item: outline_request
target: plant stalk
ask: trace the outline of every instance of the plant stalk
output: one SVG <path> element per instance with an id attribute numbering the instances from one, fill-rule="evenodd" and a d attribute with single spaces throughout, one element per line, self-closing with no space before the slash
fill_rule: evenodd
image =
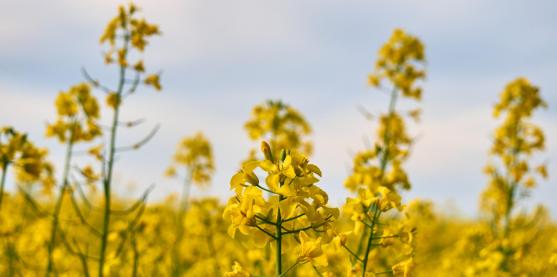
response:
<path id="1" fill-rule="evenodd" d="M 7 173 L 8 163 L 7 161 L 4 161 L 2 168 L 2 172 L 0 184 L 0 210 L 1 210 L 5 184 L 6 180 Z"/>
<path id="2" fill-rule="evenodd" d="M 110 221 L 111 197 L 111 187 L 113 174 L 115 151 L 116 153 L 116 136 L 119 119 L 119 115 L 122 96 L 126 79 L 126 67 L 122 65 L 120 67 L 120 77 L 118 85 L 117 95 L 120 100 L 118 104 L 114 108 L 113 120 L 112 122 L 110 139 L 107 175 L 103 182 L 104 196 L 103 226 L 101 235 L 101 244 L 99 257 L 98 276 L 100 277 L 104 276 L 103 270 L 106 257 L 106 251 L 107 247 Z M 124 50 L 127 57 L 129 39 L 130 38 L 128 33 L 124 38 Z"/>
<path id="3" fill-rule="evenodd" d="M 48 245 L 48 259 L 47 268 L 45 276 L 49 277 L 54 269 L 53 253 L 56 243 L 56 238 L 59 226 L 59 217 L 66 191 L 69 184 L 68 178 L 70 169 L 73 148 L 74 142 L 74 133 L 72 128 L 70 137 L 68 141 L 66 152 L 62 183 L 62 185 L 60 189 L 60 193 L 56 202 L 52 220 L 51 232 L 50 239 Z"/>

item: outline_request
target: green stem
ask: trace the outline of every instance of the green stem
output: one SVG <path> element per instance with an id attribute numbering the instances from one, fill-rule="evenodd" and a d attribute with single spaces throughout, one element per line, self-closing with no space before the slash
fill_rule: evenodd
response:
<path id="1" fill-rule="evenodd" d="M 132 234 L 132 238 L 133 256 L 133 268 L 132 277 L 134 277 L 138 276 L 138 269 L 140 254 L 138 250 L 135 234 Z"/>
<path id="2" fill-rule="evenodd" d="M 178 214 L 176 220 L 176 238 L 175 242 L 172 247 L 172 251 L 173 267 L 172 276 L 176 277 L 181 275 L 182 266 L 179 260 L 179 255 L 178 251 L 179 247 L 184 235 L 185 229 L 183 225 L 186 212 L 188 208 L 188 204 L 191 187 L 191 177 L 192 175 L 190 171 L 184 181 Z"/>
<path id="3" fill-rule="evenodd" d="M 510 224 L 512 212 L 515 203 L 514 203 L 517 186 L 518 181 L 514 179 L 511 173 L 512 168 L 516 167 L 518 162 L 519 147 L 517 146 L 511 150 L 511 154 L 512 160 L 510 167 L 507 171 L 507 181 L 509 185 L 507 197 L 506 201 L 507 201 L 505 209 L 504 220 L 504 225 L 503 235 L 506 240 L 510 235 Z M 515 126 L 514 131 L 515 132 L 514 137 L 516 137 L 518 132 L 518 126 Z"/>
<path id="4" fill-rule="evenodd" d="M 66 193 L 67 188 L 69 184 L 68 178 L 70 169 L 74 139 L 73 131 L 71 131 L 70 137 L 68 141 L 66 152 L 64 168 L 63 174 L 62 185 L 60 189 L 60 193 L 56 202 L 53 215 L 52 222 L 50 239 L 48 243 L 48 259 L 47 268 L 45 276 L 49 277 L 54 269 L 53 253 L 56 243 L 56 238 L 59 226 L 59 215 L 61 210 L 64 197 Z M 75 122 L 72 124 L 76 124 Z"/>
<path id="5" fill-rule="evenodd" d="M 299 264 L 299 261 L 295 261 L 297 262 L 295 263 L 291 266 L 283 273 L 279 275 L 280 277 L 284 276 L 293 269 Z"/>
<path id="6" fill-rule="evenodd" d="M 107 168 L 107 175 L 103 182 L 104 196 L 103 226 L 101 235 L 101 244 L 99 257 L 98 276 L 103 277 L 103 270 L 106 257 L 106 252 L 108 239 L 110 219 L 111 199 L 111 187 L 113 172 L 115 152 L 116 152 L 116 136 L 119 118 L 119 115 L 121 104 L 120 100 L 114 108 L 113 120 L 112 122 L 110 139 L 108 163 Z M 121 99 L 123 93 L 125 81 L 126 70 L 126 66 L 120 66 L 120 76 L 117 93 L 119 99 Z M 128 33 L 124 38 L 124 50 L 127 56 L 128 43 L 130 38 Z"/>
<path id="7" fill-rule="evenodd" d="M 352 263 L 353 265 L 355 261 L 360 261 L 361 263 L 361 259 L 359 257 L 363 249 L 363 246 L 365 238 L 367 234 L 367 230 L 368 230 L 367 228 L 362 231 L 362 235 L 360 237 L 357 248 L 356 253 L 352 258 Z M 358 259 L 353 259 L 356 258 Z"/>
<path id="8" fill-rule="evenodd" d="M 374 230 L 375 224 L 381 212 L 377 206 L 375 208 L 374 215 L 371 228 L 370 229 L 370 235 L 368 239 L 367 244 L 366 250 L 363 261 L 362 262 L 362 277 L 364 277 L 366 272 L 368 261 L 369 254 L 372 248 L 373 247 L 372 242 L 374 238 Z"/>
<path id="9" fill-rule="evenodd" d="M 389 137 L 391 123 L 390 122 L 391 118 L 395 112 L 396 108 L 396 104 L 398 96 L 398 90 L 395 88 L 393 88 L 390 97 L 388 114 L 389 118 L 389 121 L 386 127 L 385 132 L 382 139 L 383 139 L 384 148 L 379 162 L 380 164 L 380 176 L 381 182 L 384 176 L 384 172 L 388 166 L 390 147 L 389 149 L 390 139 L 390 135 Z M 356 254 L 359 256 L 361 253 L 362 247 L 361 247 L 365 237 L 366 233 L 365 230 L 361 235 Z"/>
<path id="10" fill-rule="evenodd" d="M 275 234 L 276 242 L 276 275 L 281 277 L 282 273 L 282 225 L 281 212 L 279 207 L 277 210 L 276 230 Z M 282 195 L 279 200 L 279 204 L 282 199 Z"/>
<path id="11" fill-rule="evenodd" d="M 189 205 L 189 199 L 191 191 L 191 177 L 192 175 L 190 171 L 184 181 L 181 200 L 180 203 L 179 218 L 179 224 L 184 218 L 184 217 Z M 180 226 L 182 226 L 181 223 Z"/>
<path id="12" fill-rule="evenodd" d="M 515 196 L 517 188 L 517 181 L 512 177 L 511 170 L 507 170 L 507 181 L 509 185 L 506 203 L 503 226 L 503 239 L 508 240 L 511 235 L 511 221 L 512 211 L 514 207 L 515 203 Z M 510 249 L 507 247 L 503 247 L 503 255 L 502 268 L 504 272 L 509 272 L 511 268 L 511 264 L 509 262 L 510 255 L 512 254 Z M 511 150 L 512 161 L 511 165 L 511 169 L 518 165 L 517 164 L 519 150 L 518 146 Z M 518 123 L 514 129 L 516 138 L 518 131 Z"/>
<path id="13" fill-rule="evenodd" d="M 5 184 L 7 173 L 7 169 L 9 164 L 7 161 L 3 161 L 2 172 L 0 184 L 0 210 L 1 210 Z"/>
<path id="14" fill-rule="evenodd" d="M 7 246 L 8 264 L 8 268 L 7 272 L 8 272 L 7 276 L 11 277 L 16 275 L 15 264 L 16 257 L 15 248 L 12 243 L 13 242 L 8 242 Z"/>

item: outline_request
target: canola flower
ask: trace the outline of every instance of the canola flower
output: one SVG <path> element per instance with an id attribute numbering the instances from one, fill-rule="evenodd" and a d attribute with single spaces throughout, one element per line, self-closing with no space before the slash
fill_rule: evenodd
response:
<path id="1" fill-rule="evenodd" d="M 264 247 L 271 242 L 275 252 L 275 275 L 280 276 L 284 273 L 283 256 L 289 246 L 297 244 L 295 235 L 302 235 L 303 241 L 302 252 L 297 262 L 285 271 L 291 270 L 299 262 L 306 262 L 311 261 L 315 266 L 323 265 L 317 257 L 322 252 L 308 251 L 304 245 L 311 244 L 309 237 L 310 231 L 317 240 L 321 238 L 329 241 L 332 237 L 332 223 L 338 216 L 338 209 L 327 207 L 328 201 L 328 194 L 316 185 L 321 172 L 317 166 L 309 163 L 306 157 L 294 150 L 281 150 L 278 156 L 273 155 L 270 145 L 263 141 L 262 149 L 265 159 L 245 162 L 241 170 L 232 177 L 230 185 L 236 194 L 229 201 L 223 216 L 231 221 L 228 230 L 230 236 L 238 239 L 244 243 L 259 247 Z M 260 183 L 255 170 L 263 170 L 266 174 L 264 183 Z"/>
<path id="2" fill-rule="evenodd" d="M 518 78 L 512 82 L 508 84 L 500 96 L 500 100 L 494 107 L 494 116 L 497 118 L 504 114 L 503 123 L 496 130 L 491 153 L 499 162 L 500 168 L 493 162 L 489 163 L 484 170 L 490 178 L 489 185 L 484 194 L 482 203 L 485 209 L 490 212 L 495 224 L 502 227 L 504 234 L 508 235 L 511 227 L 510 218 L 521 190 L 530 190 L 536 186 L 536 177 L 544 178 L 548 177 L 546 166 L 542 164 L 533 167 L 529 160 L 534 153 L 545 150 L 545 137 L 542 129 L 529 121 L 535 109 L 547 107 L 539 92 L 539 88 L 533 85 L 526 78 Z"/>
<path id="3" fill-rule="evenodd" d="M 402 240 L 402 229 L 391 235 L 386 226 L 379 226 L 381 215 L 393 210 L 403 211 L 403 207 L 399 190 L 411 188 L 407 174 L 403 168 L 403 162 L 408 158 L 413 139 L 408 135 L 403 117 L 396 109 L 397 100 L 402 97 L 408 99 L 421 100 L 422 88 L 416 83 L 425 77 L 425 71 L 419 67 L 425 60 L 424 47 L 418 38 L 408 34 L 400 29 L 396 29 L 388 41 L 381 47 L 374 71 L 369 77 L 370 85 L 380 88 L 386 88 L 390 90 L 390 100 L 388 112 L 380 116 L 375 147 L 357 154 L 354 159 L 353 172 L 345 181 L 345 187 L 352 192 L 356 193 L 357 197 L 347 199 L 344 211 L 353 222 L 354 226 L 352 232 L 360 238 L 354 251 L 345 244 L 343 246 L 351 256 L 354 265 L 351 271 L 353 275 L 359 274 L 366 276 L 370 262 L 370 254 L 374 248 L 379 246 L 384 247 L 389 245 L 381 242 L 385 238 L 397 237 Z M 394 265 L 390 271 L 397 275 L 401 272 L 405 275 L 411 270 L 413 251 L 405 251 L 409 252 L 407 261 Z M 414 241 L 404 241 L 411 249 Z M 416 110 L 411 114 L 417 114 Z"/>
<path id="4" fill-rule="evenodd" d="M 494 118 L 502 118 L 501 124 L 496 128 L 490 153 L 490 159 L 484 170 L 489 179 L 487 187 L 480 196 L 480 208 L 485 218 L 466 227 L 460 236 L 453 251 L 447 251 L 443 270 L 458 272 L 465 276 L 551 276 L 552 269 L 547 259 L 550 254 L 551 237 L 556 229 L 549 222 L 548 211 L 542 206 L 538 206 L 530 213 L 517 209 L 524 199 L 540 180 L 548 177 L 546 164 L 533 165 L 533 156 L 545 149 L 545 138 L 543 130 L 530 120 L 535 111 L 548 106 L 540 95 L 540 89 L 521 76 L 506 85 L 493 109 Z"/>
<path id="5" fill-rule="evenodd" d="M 289 105 L 282 102 L 269 100 L 260 105 L 256 105 L 252 110 L 251 118 L 245 123 L 244 127 L 247 132 L 250 139 L 254 141 L 259 141 L 264 140 L 268 142 L 273 153 L 279 153 L 281 149 L 289 149 L 296 150 L 308 156 L 312 154 L 312 142 L 303 137 L 311 134 L 311 129 L 310 125 L 299 111 Z M 256 151 L 252 150 L 248 159 L 256 159 L 255 155 Z"/>
<path id="6" fill-rule="evenodd" d="M 0 183 L 0 210 L 2 209 L 2 205 L 9 168 L 14 167 L 16 182 L 22 184 L 34 184 L 38 182 L 42 184 L 43 192 L 50 193 L 55 181 L 53 176 L 54 172 L 54 166 L 47 160 L 48 150 L 44 148 L 37 147 L 28 139 L 27 135 L 19 132 L 12 127 L 7 126 L 0 128 L 0 168 L 1 172 Z"/>
<path id="7" fill-rule="evenodd" d="M 117 151 L 116 145 L 117 131 L 119 126 L 120 110 L 123 100 L 136 92 L 138 85 L 142 82 L 146 85 L 151 86 L 159 92 L 162 88 L 160 81 L 160 76 L 156 74 L 151 74 L 146 77 L 141 76 L 146 70 L 144 61 L 140 59 L 134 62 L 130 61 L 131 51 L 135 50 L 140 53 L 144 52 L 150 38 L 161 33 L 158 26 L 150 23 L 139 17 L 137 7 L 133 3 L 126 6 L 120 6 L 118 14 L 108 24 L 100 39 L 100 43 L 108 46 L 105 56 L 105 63 L 110 64 L 116 64 L 119 69 L 119 81 L 116 89 L 112 90 L 92 79 L 90 81 L 94 86 L 103 89 L 107 94 L 107 105 L 113 109 L 113 118 L 110 130 L 110 137 L 106 160 L 107 166 L 106 175 L 103 181 L 104 200 L 103 225 L 101 233 L 101 238 L 98 268 L 98 276 L 103 276 L 107 274 L 104 267 L 107 253 L 111 210 L 111 190 L 115 155 Z M 127 81 L 129 69 L 136 74 L 131 85 Z M 134 150 L 140 145 L 133 145 Z"/>
<path id="8" fill-rule="evenodd" d="M 210 142 L 201 132 L 194 135 L 195 136 L 183 138 L 179 144 L 175 153 L 172 165 L 167 169 L 166 174 L 172 177 L 176 177 L 178 168 L 183 168 L 185 172 L 182 194 L 177 220 L 176 241 L 173 248 L 175 269 L 173 275 L 177 277 L 181 275 L 182 266 L 178 258 L 177 248 L 182 241 L 184 230 L 184 216 L 188 207 L 189 197 L 191 185 L 204 186 L 208 184 L 215 169 L 213 157 L 213 151 Z"/>
<path id="9" fill-rule="evenodd" d="M 232 268 L 232 271 L 227 272 L 223 275 L 226 277 L 249 277 L 250 275 L 247 271 L 246 272 L 238 262 L 234 262 L 234 264 Z"/>
<path id="10" fill-rule="evenodd" d="M 47 125 L 46 132 L 46 137 L 55 137 L 62 143 L 66 143 L 66 154 L 64 164 L 62 182 L 52 215 L 51 232 L 50 238 L 48 244 L 48 255 L 46 271 L 46 276 L 50 276 L 55 269 L 54 259 L 53 255 L 59 229 L 59 220 L 60 212 L 63 207 L 64 198 L 69 189 L 70 183 L 69 178 L 74 146 L 80 142 L 88 142 L 102 135 L 101 129 L 97 122 L 100 116 L 99 107 L 96 99 L 92 94 L 90 84 L 82 83 L 71 87 L 68 91 L 61 91 L 56 99 L 55 103 L 57 114 L 57 118 L 55 122 Z M 94 174 L 89 171 L 89 175 Z"/>
<path id="11" fill-rule="evenodd" d="M 481 207 L 488 214 L 493 227 L 492 232 L 493 241 L 485 246 L 482 252 L 486 255 L 497 257 L 490 265 L 490 272 L 497 274 L 521 274 L 519 263 L 535 239 L 535 233 L 528 234 L 529 228 L 521 221 L 527 221 L 529 226 L 537 224 L 536 216 L 521 219 L 522 216 L 513 219 L 513 212 L 524 195 L 534 188 L 537 183 L 536 179 L 549 177 L 544 163 L 533 167 L 531 159 L 533 155 L 544 150 L 545 146 L 545 137 L 542 129 L 529 120 L 537 109 L 548 107 L 541 96 L 539 88 L 532 84 L 525 78 L 520 77 L 507 84 L 494 108 L 494 118 L 504 117 L 501 125 L 496 128 L 494 140 L 491 150 L 492 160 L 485 168 L 485 172 L 489 177 L 489 183 L 481 198 Z"/>
<path id="12" fill-rule="evenodd" d="M 27 205 L 31 200 L 30 195 L 33 191 L 34 184 L 42 184 L 42 195 L 50 195 L 53 186 L 55 182 L 54 177 L 54 167 L 47 159 L 48 152 L 47 149 L 37 147 L 28 139 L 27 135 L 17 131 L 12 127 L 2 127 L 0 130 L 0 166 L 1 170 L 0 189 L 0 246 L 4 255 L 0 259 L 0 264 L 4 264 L 7 266 L 0 266 L 0 273 L 15 274 L 18 270 L 18 265 L 20 261 L 18 247 L 21 241 L 19 236 L 26 228 L 28 224 L 21 208 Z M 15 182 L 18 193 L 12 196 L 8 194 L 6 198 L 8 203 L 4 204 L 4 191 L 7 180 L 9 167 L 13 168 L 13 172 L 15 176 Z M 26 197 L 17 197 L 23 195 Z"/>
<path id="13" fill-rule="evenodd" d="M 239 276 L 464 276 L 557 276 L 557 225 L 542 205 L 529 212 L 522 208 L 524 200 L 550 173 L 547 164 L 538 162 L 537 155 L 545 150 L 546 140 L 542 128 L 531 119 L 539 109 L 547 107 L 537 87 L 524 78 L 518 78 L 506 86 L 494 108 L 494 115 L 503 121 L 495 131 L 490 161 L 484 169 L 490 180 L 481 198 L 482 219 L 456 217 L 447 207 L 434 207 L 430 201 L 419 200 L 403 203 L 401 193 L 412 186 L 405 165 L 414 141 L 407 131 L 407 118 L 420 119 L 420 108 L 402 112 L 398 107 L 400 100 L 421 100 L 422 90 L 419 83 L 425 77 L 423 45 L 417 38 L 397 29 L 380 51 L 375 71 L 369 76 L 369 84 L 391 95 L 389 110 L 378 117 L 378 127 L 374 148 L 357 153 L 346 187 L 353 195 L 343 207 L 341 217 L 338 209 L 329 208 L 329 195 L 318 186 L 322 171 L 307 159 L 311 149 L 309 124 L 298 111 L 280 101 L 269 101 L 255 107 L 245 129 L 253 141 L 263 140 L 261 156 L 254 154 L 230 180 L 234 196 L 225 204 L 213 197 L 189 197 L 190 186 L 207 187 L 214 173 L 213 151 L 208 139 L 200 133 L 180 141 L 169 171 L 184 181 L 182 199 L 171 195 L 163 201 L 147 204 L 148 191 L 135 201 L 112 194 L 114 162 L 120 152 L 139 149 L 156 131 L 132 146 L 117 146 L 116 131 L 138 125 L 141 121 L 122 122 L 119 113 L 126 100 L 142 84 L 161 91 L 160 74 L 148 74 L 146 65 L 140 57 L 154 35 L 160 34 L 158 27 L 142 19 L 136 6 L 125 5 L 108 25 L 100 41 L 106 46 L 105 61 L 119 70 L 117 87 L 113 88 L 96 80 L 84 71 L 88 82 L 74 85 L 55 98 L 57 117 L 47 125 L 46 135 L 65 145 L 67 154 L 60 180 L 55 180 L 47 149 L 32 144 L 27 135 L 11 127 L 0 127 L 0 276 Z M 112 124 L 100 125 L 100 115 L 103 105 L 112 113 Z M 96 161 L 98 165 L 77 166 L 77 155 Z M 106 95 L 105 104 L 96 102 L 92 89 Z M 104 133 L 108 136 L 102 144 L 97 143 Z M 97 195 L 96 187 L 101 183 L 102 191 Z M 93 144 L 87 151 L 78 148 Z"/>

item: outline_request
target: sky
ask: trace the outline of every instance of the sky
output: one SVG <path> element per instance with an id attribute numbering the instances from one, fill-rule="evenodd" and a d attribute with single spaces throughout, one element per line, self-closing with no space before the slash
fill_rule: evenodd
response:
<path id="1" fill-rule="evenodd" d="M 128 145 L 142 138 L 155 124 L 161 124 L 160 132 L 141 151 L 124 153 L 117 158 L 115 178 L 117 194 L 132 197 L 142 194 L 141 190 L 155 184 L 150 200 L 161 201 L 166 195 L 181 190 L 180 181 L 166 178 L 163 174 L 180 138 L 202 130 L 213 143 L 217 170 L 210 188 L 193 190 L 195 197 L 213 195 L 225 199 L 230 196 L 229 181 L 250 148 L 259 144 L 250 141 L 243 127 L 253 106 L 269 99 L 280 99 L 301 111 L 313 127 L 314 154 L 310 160 L 321 168 L 324 176 L 319 184 L 328 192 L 333 206 L 340 206 L 348 195 L 342 184 L 349 172 L 352 154 L 366 147 L 375 132 L 374 126 L 357 110 L 360 106 L 375 114 L 386 111 L 388 96 L 366 85 L 367 74 L 372 71 L 377 51 L 393 30 L 399 27 L 420 38 L 426 46 L 428 78 L 423 84 L 424 100 L 416 106 L 423 108 L 422 121 L 409 129 L 417 139 L 413 153 L 406 165 L 413 186 L 411 191 L 404 194 L 405 201 L 417 198 L 434 201 L 441 210 L 457 212 L 469 217 L 477 214 L 479 195 L 488 181 L 482 172 L 497 121 L 491 117 L 491 109 L 505 84 L 522 75 L 540 87 L 550 108 L 536 113 L 534 120 L 546 131 L 547 149 L 534 160 L 549 163 L 550 179 L 540 183 L 521 210 L 540 203 L 549 208 L 554 217 L 557 213 L 557 56 L 557 16 L 557 3 L 553 1 L 491 1 L 469 0 L 445 1 L 358 1 L 290 0 L 284 1 L 146 0 L 137 2 L 147 20 L 160 25 L 163 35 L 152 40 L 145 55 L 146 68 L 162 74 L 163 93 L 144 88 L 123 105 L 122 120 L 148 119 L 142 126 L 120 132 L 119 145 Z M 0 9 L 0 126 L 9 125 L 28 133 L 37 144 L 50 148 L 52 158 L 60 169 L 64 148 L 54 140 L 43 138 L 45 123 L 55 118 L 53 101 L 59 91 L 83 80 L 80 70 L 84 66 L 96 77 L 114 83 L 115 69 L 104 66 L 98 41 L 107 21 L 115 15 L 117 5 L 123 1 L 93 0 L 82 1 L 60 0 L 1 0 Z M 107 123 L 111 115 L 105 112 L 104 119 Z"/>

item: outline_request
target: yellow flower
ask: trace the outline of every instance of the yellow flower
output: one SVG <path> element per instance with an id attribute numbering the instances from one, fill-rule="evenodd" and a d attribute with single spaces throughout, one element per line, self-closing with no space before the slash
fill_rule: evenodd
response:
<path id="1" fill-rule="evenodd" d="M 228 232 L 231 237 L 235 237 L 236 231 L 239 230 L 242 234 L 247 235 L 254 230 L 250 228 L 254 228 L 256 223 L 255 218 L 256 214 L 261 213 L 264 209 L 265 202 L 262 196 L 262 191 L 254 187 L 249 187 L 244 190 L 242 197 L 231 198 L 222 216 L 229 219 L 231 223 Z"/>
<path id="2" fill-rule="evenodd" d="M 88 154 L 92 155 L 94 157 L 98 160 L 102 160 L 103 156 L 104 146 L 103 144 L 99 144 L 99 145 L 92 147 L 88 150 Z"/>
<path id="3" fill-rule="evenodd" d="M 42 183 L 42 188 L 44 193 L 49 194 L 55 182 L 54 177 L 54 166 L 47 160 L 48 152 L 47 148 L 39 148 L 27 139 L 27 135 L 21 133 L 10 127 L 4 127 L 0 129 L 0 170 L 8 170 L 9 166 L 13 165 L 16 181 L 27 185 L 31 185 L 37 183 Z M 2 186 L 0 194 L 4 193 Z M 6 175 L 6 172 L 1 173 Z"/>
<path id="4" fill-rule="evenodd" d="M 378 192 L 380 196 L 379 206 L 382 211 L 387 211 L 393 208 L 396 208 L 400 210 L 402 209 L 401 204 L 401 196 L 397 193 L 383 186 L 378 188 Z"/>
<path id="5" fill-rule="evenodd" d="M 537 167 L 536 170 L 539 173 L 542 178 L 547 179 L 548 177 L 548 175 L 546 165 L 541 165 Z"/>
<path id="6" fill-rule="evenodd" d="M 300 112 L 288 105 L 280 101 L 268 101 L 253 108 L 251 118 L 246 122 L 244 126 L 250 138 L 254 140 L 268 139 L 270 148 L 270 152 L 265 154 L 279 155 L 279 151 L 283 149 L 289 149 L 298 151 L 306 155 L 311 155 L 311 141 L 305 140 L 304 136 L 308 135 L 312 132 L 310 126 Z"/>
<path id="7" fill-rule="evenodd" d="M 408 277 L 412 276 L 412 270 L 414 269 L 415 265 L 413 258 L 410 258 L 410 259 L 400 262 L 392 267 L 394 277 L 395 276 L 399 276 Z"/>
<path id="8" fill-rule="evenodd" d="M 227 277 L 248 277 L 251 275 L 246 271 L 245 271 L 239 263 L 235 261 L 232 267 L 232 271 L 224 273 L 224 276 Z"/>
<path id="9" fill-rule="evenodd" d="M 99 180 L 100 178 L 100 176 L 93 170 L 92 166 L 88 165 L 81 170 L 81 174 L 86 178 L 88 182 L 94 182 Z"/>
<path id="10" fill-rule="evenodd" d="M 70 93 L 64 92 L 60 92 L 60 93 L 56 99 L 55 104 L 57 109 L 58 115 L 63 116 L 73 116 L 77 114 L 78 110 L 78 106 L 77 102 L 72 99 L 72 95 Z"/>
<path id="11" fill-rule="evenodd" d="M 418 38 L 408 34 L 400 29 L 395 29 L 387 42 L 380 48 L 374 71 L 368 77 L 369 84 L 374 87 L 382 87 L 387 82 L 386 86 L 391 91 L 389 107 L 387 112 L 380 115 L 376 135 L 376 141 L 372 148 L 357 153 L 354 158 L 352 172 L 345 181 L 344 186 L 357 195 L 353 198 L 348 198 L 343 211 L 348 217 L 353 225 L 352 231 L 355 235 L 360 236 L 358 252 L 363 251 L 364 259 L 356 259 L 359 263 L 352 267 L 355 271 L 349 271 L 349 276 L 375 275 L 368 268 L 370 255 L 381 255 L 378 248 L 373 249 L 373 244 L 385 247 L 394 247 L 396 242 L 393 238 L 398 233 L 391 229 L 396 227 L 395 222 L 385 220 L 380 216 L 396 208 L 400 213 L 403 207 L 399 190 L 409 190 L 411 186 L 408 176 L 403 166 L 409 155 L 413 140 L 407 132 L 406 124 L 403 117 L 396 109 L 397 100 L 401 97 L 418 101 L 421 100 L 422 92 L 419 82 L 425 78 L 425 71 L 422 66 L 425 59 L 424 46 Z M 400 237 L 407 249 L 401 255 L 407 255 L 413 251 L 413 233 L 401 233 Z M 408 116 L 418 121 L 421 110 L 417 109 L 407 112 Z M 365 239 L 370 242 L 362 246 Z M 393 249 L 389 253 L 397 251 Z"/>
<path id="12" fill-rule="evenodd" d="M 389 80 L 395 88 L 401 91 L 403 96 L 415 99 L 420 101 L 422 91 L 420 87 L 416 86 L 415 82 L 425 78 L 425 70 L 416 68 L 416 64 L 422 63 L 425 59 L 424 47 L 419 39 L 406 33 L 400 29 L 395 29 L 389 41 L 383 45 L 379 52 L 379 57 L 376 63 L 376 71 L 369 76 L 369 83 L 373 86 L 378 87 L 383 80 Z"/>
<path id="13" fill-rule="evenodd" d="M 128 63 L 126 59 L 127 54 L 127 50 L 124 48 L 122 48 L 118 50 L 118 61 L 119 65 L 123 67 L 127 67 Z"/>
<path id="14" fill-rule="evenodd" d="M 263 142 L 262 151 L 267 159 L 247 161 L 242 165 L 242 169 L 231 178 L 230 185 L 236 194 L 229 200 L 223 216 L 231 222 L 228 231 L 231 236 L 235 236 L 238 229 L 242 235 L 248 236 L 241 239 L 245 242 L 254 242 L 259 246 L 263 246 L 274 237 L 276 227 L 270 222 L 278 222 L 285 229 L 281 231 L 285 234 L 296 234 L 300 231 L 306 231 L 313 230 L 319 233 L 328 234 L 333 227 L 331 223 L 338 218 L 338 209 L 327 207 L 328 195 L 315 184 L 319 181 L 315 175 L 322 174 L 318 167 L 310 164 L 306 157 L 296 151 L 283 150 L 275 157 L 269 153 L 270 146 Z M 261 184 L 254 171 L 261 168 L 266 174 L 265 182 Z M 289 240 L 284 240 L 280 242 L 288 244 Z M 328 241 L 333 236 L 327 236 Z"/>
<path id="15" fill-rule="evenodd" d="M 507 84 L 493 108 L 495 117 L 504 117 L 500 126 L 496 128 L 494 140 L 491 150 L 491 154 L 501 161 L 501 168 L 496 168 L 491 162 L 486 172 L 490 179 L 487 187 L 481 197 L 481 208 L 491 214 L 496 224 L 505 224 L 503 218 L 514 208 L 516 199 L 508 199 L 508 193 L 515 185 L 520 185 L 525 189 L 529 190 L 535 187 L 536 183 L 528 158 L 535 153 L 543 150 L 545 140 L 543 131 L 529 120 L 535 110 L 548 106 L 541 97 L 539 88 L 530 83 L 526 78 L 520 77 Z M 534 169 L 542 177 L 547 177 L 546 167 L 542 165 Z M 500 177 L 509 175 L 509 179 Z M 516 193 L 511 196 L 516 197 Z"/>
<path id="16" fill-rule="evenodd" d="M 157 74 L 150 74 L 152 75 L 148 75 L 144 80 L 144 83 L 147 85 L 153 86 L 157 91 L 159 91 L 163 88 L 162 87 L 160 83 L 160 76 Z"/>
<path id="17" fill-rule="evenodd" d="M 177 175 L 176 168 L 172 166 L 170 166 L 170 168 L 169 166 L 165 172 L 165 176 L 170 177 L 175 177 Z"/>
<path id="18" fill-rule="evenodd" d="M 107 93 L 106 101 L 107 105 L 112 108 L 115 109 L 120 105 L 121 101 L 120 97 L 117 92 L 112 92 L 108 94 Z"/>
<path id="19" fill-rule="evenodd" d="M 176 172 L 176 166 L 183 166 L 192 182 L 193 183 L 200 186 L 208 184 L 215 169 L 214 166 L 213 154 L 211 145 L 207 138 L 200 132 L 193 136 L 184 138 L 180 142 L 174 155 L 172 168 L 174 169 L 174 175 Z"/>
<path id="20" fill-rule="evenodd" d="M 299 234 L 299 239 L 301 244 L 301 248 L 299 256 L 297 260 L 299 262 L 302 264 L 310 262 L 314 265 L 319 266 L 327 266 L 328 264 L 326 256 L 325 256 L 321 247 L 321 238 L 313 239 L 302 230 Z"/>
<path id="21" fill-rule="evenodd" d="M 138 72 L 144 72 L 145 70 L 144 65 L 142 60 L 138 61 L 134 66 L 134 70 L 136 70 Z"/>
<path id="22" fill-rule="evenodd" d="M 120 19 L 119 17 L 115 17 L 108 23 L 103 34 L 102 35 L 100 39 L 100 43 L 104 43 L 105 41 L 109 41 L 110 44 L 114 45 L 116 37 L 117 28 L 119 27 L 120 23 Z"/>
<path id="23" fill-rule="evenodd" d="M 48 137 L 57 137 L 60 142 L 64 142 L 71 139 L 73 142 L 84 141 L 90 141 L 102 134 L 101 129 L 97 123 L 97 119 L 100 117 L 99 112 L 99 106 L 96 98 L 92 95 L 90 85 L 85 83 L 81 83 L 70 87 L 69 91 L 64 91 L 60 92 L 56 99 L 55 104 L 58 116 L 57 120 L 53 123 L 47 125 L 45 135 Z"/>

